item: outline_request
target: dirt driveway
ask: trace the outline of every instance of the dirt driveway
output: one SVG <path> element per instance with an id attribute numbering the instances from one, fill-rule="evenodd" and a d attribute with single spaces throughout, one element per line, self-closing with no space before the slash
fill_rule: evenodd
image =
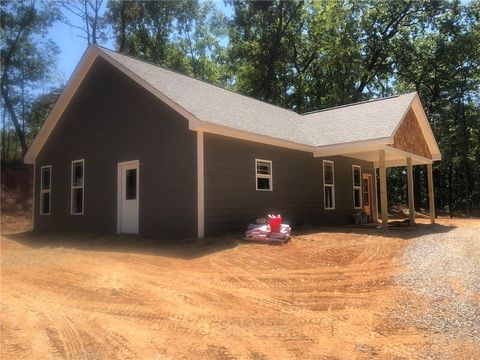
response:
<path id="1" fill-rule="evenodd" d="M 470 246 L 479 245 L 480 221 L 445 221 L 433 229 L 428 224 L 393 232 L 386 238 L 375 230 L 332 228 L 296 236 L 285 246 L 271 246 L 243 243 L 232 237 L 205 244 L 162 244 L 142 239 L 85 235 L 34 235 L 5 227 L 1 245 L 1 358 L 43 359 L 58 358 L 89 359 L 111 358 L 180 359 L 268 359 L 435 358 L 480 358 L 480 349 L 469 336 L 452 337 L 426 324 L 417 324 L 407 315 L 429 310 L 418 306 L 436 301 L 414 290 L 415 284 L 411 277 L 413 258 L 404 256 L 427 234 L 435 240 L 454 233 L 458 242 L 462 242 L 464 232 L 477 239 Z M 463 299 L 477 309 L 480 303 L 479 294 L 474 291 Z M 465 289 L 457 284 L 459 293 Z"/>

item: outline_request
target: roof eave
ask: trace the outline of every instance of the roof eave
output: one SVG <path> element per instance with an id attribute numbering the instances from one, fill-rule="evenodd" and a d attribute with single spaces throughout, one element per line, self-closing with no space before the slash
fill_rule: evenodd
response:
<path id="1" fill-rule="evenodd" d="M 196 131 L 201 130 L 207 133 L 209 133 L 229 137 L 241 140 L 256 142 L 296 150 L 310 152 L 314 153 L 317 148 L 316 146 L 295 142 L 283 139 L 251 132 L 222 125 L 216 124 L 206 121 L 200 121 L 197 126 L 189 129 Z"/>
<path id="2" fill-rule="evenodd" d="M 381 137 L 381 138 L 358 141 L 349 142 L 337 144 L 321 146 L 317 146 L 314 155 L 316 157 L 320 157 L 340 155 L 349 154 L 357 152 L 377 150 L 383 149 L 387 145 L 391 144 L 392 142 L 390 137 Z"/>

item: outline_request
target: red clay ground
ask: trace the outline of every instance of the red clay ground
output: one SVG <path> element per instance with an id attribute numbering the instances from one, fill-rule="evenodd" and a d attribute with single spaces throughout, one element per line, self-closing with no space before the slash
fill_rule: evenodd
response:
<path id="1" fill-rule="evenodd" d="M 310 358 L 412 358 L 444 353 L 435 344 L 430 333 L 393 319 L 391 315 L 409 294 L 392 280 L 399 270 L 396 262 L 412 238 L 429 229 L 427 225 L 414 230 L 403 229 L 401 236 L 382 237 L 378 231 L 350 229 L 331 229 L 295 237 L 285 246 L 272 246 L 242 243 L 233 238 L 226 238 L 204 245 L 193 244 L 169 245 L 127 237 L 105 237 L 90 235 L 34 235 L 22 231 L 12 217 L 5 217 L 1 247 L 1 357 L 23 359 L 71 358 L 76 359 L 124 358 L 227 359 L 240 358 L 263 359 Z M 444 350 L 458 358 L 479 358 L 480 349 L 469 342 L 453 340 Z M 447 221 L 456 226 L 478 226 L 478 221 Z M 27 225 L 28 217 L 19 223 Z"/>
<path id="2" fill-rule="evenodd" d="M 409 246 L 433 229 L 439 237 L 457 227 L 457 231 L 480 228 L 479 220 L 444 220 L 435 228 L 425 225 L 393 231 L 386 237 L 380 231 L 349 228 L 316 229 L 293 237 L 291 242 L 283 246 L 241 243 L 235 236 L 212 240 L 202 245 L 193 243 L 171 244 L 136 238 L 78 234 L 59 234 L 39 235 L 28 232 L 31 217 L 23 207 L 14 207 L 2 213 L 1 272 L 0 358 L 5 359 L 47 359 L 56 358 L 79 359 L 237 359 L 325 359 L 380 358 L 384 359 L 437 358 L 480 358 L 480 349 L 472 339 L 446 338 L 440 342 L 438 332 L 416 326 L 399 315 L 427 304 L 426 300 L 396 282 L 397 276 L 406 270 L 399 261 Z M 475 302 L 479 305 L 480 297 L 477 292 Z M 417 306 L 405 308 L 411 301 Z"/>

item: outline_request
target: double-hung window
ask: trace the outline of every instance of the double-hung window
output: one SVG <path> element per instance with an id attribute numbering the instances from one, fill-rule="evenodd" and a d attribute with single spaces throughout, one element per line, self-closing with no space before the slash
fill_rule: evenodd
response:
<path id="1" fill-rule="evenodd" d="M 40 192 L 40 215 L 50 215 L 51 209 L 51 165 L 41 167 Z"/>
<path id="2" fill-rule="evenodd" d="M 334 165 L 333 161 L 323 160 L 323 172 L 324 194 L 324 208 L 327 210 L 335 209 L 335 199 L 334 176 Z"/>
<path id="3" fill-rule="evenodd" d="M 72 161 L 71 168 L 71 215 L 82 215 L 84 212 L 84 160 L 78 160 Z"/>
<path id="4" fill-rule="evenodd" d="M 267 160 L 255 159 L 256 179 L 256 191 L 273 191 L 272 176 L 272 161 Z"/>
<path id="5" fill-rule="evenodd" d="M 361 209 L 362 206 L 361 201 L 362 203 L 361 196 L 361 167 L 357 165 L 353 165 L 352 167 L 353 189 L 353 201 L 354 209 Z"/>

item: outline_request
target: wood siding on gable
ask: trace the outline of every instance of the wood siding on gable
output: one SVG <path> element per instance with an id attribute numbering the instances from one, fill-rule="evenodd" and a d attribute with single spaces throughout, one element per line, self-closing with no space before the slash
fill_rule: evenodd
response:
<path id="1" fill-rule="evenodd" d="M 431 154 L 417 119 L 412 109 L 410 109 L 400 125 L 400 126 L 394 136 L 394 142 L 393 147 L 408 152 L 430 159 L 432 158 Z"/>
<path id="2" fill-rule="evenodd" d="M 158 237 L 195 237 L 197 233 L 196 134 L 188 129 L 188 121 L 104 60 L 97 59 L 61 117 L 57 125 L 36 159 L 34 226 L 35 230 L 64 230 L 68 231 L 87 230 L 115 233 L 117 229 L 117 163 L 139 159 L 139 231 L 141 236 Z M 70 216 L 71 160 L 85 159 L 84 215 Z M 52 164 L 51 216 L 39 215 L 40 167 Z"/>

